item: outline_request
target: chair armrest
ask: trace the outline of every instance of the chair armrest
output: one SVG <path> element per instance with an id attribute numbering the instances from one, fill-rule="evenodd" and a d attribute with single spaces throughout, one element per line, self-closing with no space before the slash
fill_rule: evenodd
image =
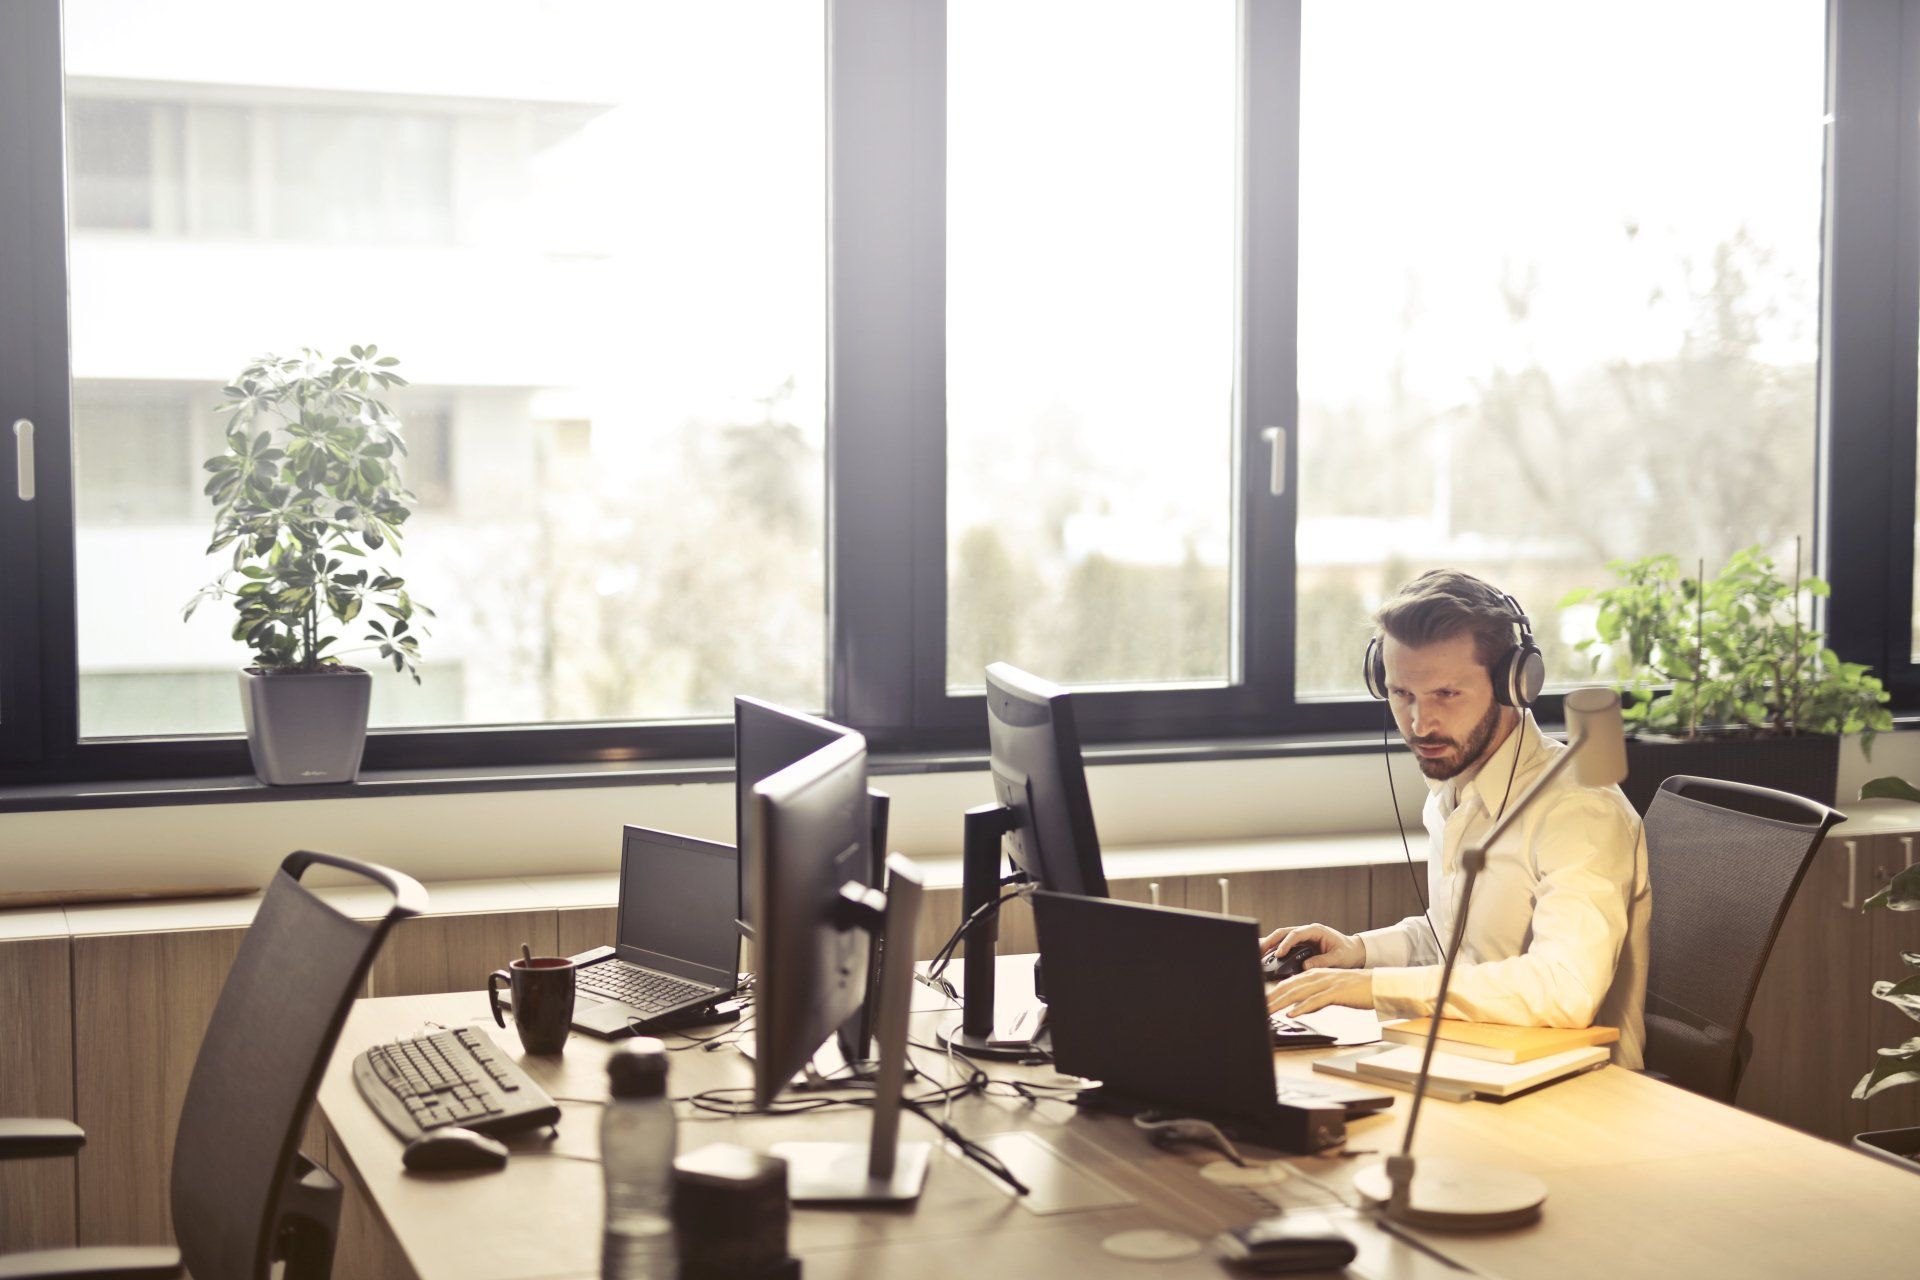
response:
<path id="1" fill-rule="evenodd" d="M 180 1253 L 173 1247 L 92 1247 L 0 1255 L 0 1280 L 172 1280 L 183 1275 Z"/>
<path id="2" fill-rule="evenodd" d="M 37 1157 L 72 1155 L 85 1145 L 85 1131 L 71 1121 L 48 1118 L 29 1119 L 0 1119 L 0 1160 Z"/>

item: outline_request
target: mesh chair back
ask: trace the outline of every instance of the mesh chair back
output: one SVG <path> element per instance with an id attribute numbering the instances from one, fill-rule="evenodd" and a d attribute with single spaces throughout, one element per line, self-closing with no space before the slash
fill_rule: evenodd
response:
<path id="1" fill-rule="evenodd" d="M 1645 1061 L 1648 1068 L 1697 1093 L 1731 1102 L 1743 1067 L 1742 1038 L 1752 999 L 1786 910 L 1826 830 L 1845 816 L 1823 804 L 1781 792 L 1731 782 L 1681 775 L 1666 779 L 1647 811 L 1645 825 L 1652 904 L 1647 996 Z"/>
<path id="2" fill-rule="evenodd" d="M 288 1179 L 313 1099 L 347 1013 L 389 928 L 398 919 L 424 911 L 425 893 L 415 880 L 383 868 L 323 854 L 299 852 L 287 856 L 275 875 L 226 979 L 191 1075 L 177 1134 L 171 1180 L 172 1219 L 184 1262 L 195 1280 L 263 1280 L 268 1274 L 274 1213 Z M 376 920 L 352 920 L 315 896 L 298 878 L 318 863 L 363 875 L 393 894 L 392 906 Z"/>

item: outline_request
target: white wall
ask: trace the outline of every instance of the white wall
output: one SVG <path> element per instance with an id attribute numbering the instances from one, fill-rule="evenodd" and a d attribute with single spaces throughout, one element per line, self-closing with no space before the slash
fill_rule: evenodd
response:
<path id="1" fill-rule="evenodd" d="M 633 823 L 732 841 L 734 792 L 730 783 L 566 789 L 356 800 L 307 800 L 0 815 L 0 891 L 260 884 L 285 852 L 304 847 L 369 858 L 432 880 L 615 870 L 621 824 Z M 1090 787 L 1103 844 L 1113 847 L 1201 840 L 1390 830 L 1393 824 L 1379 755 L 1109 766 L 1089 769 Z M 918 857 L 957 857 L 962 810 L 992 799 L 984 770 L 880 777 L 874 784 L 894 796 L 891 846 Z M 1920 781 L 1920 731 L 1881 736 L 1869 763 L 1851 741 L 1843 752 L 1838 793 L 1842 809 L 1865 779 L 1889 773 Z M 1396 777 L 1413 840 L 1420 841 L 1418 810 L 1426 793 L 1409 757 L 1395 756 Z"/>

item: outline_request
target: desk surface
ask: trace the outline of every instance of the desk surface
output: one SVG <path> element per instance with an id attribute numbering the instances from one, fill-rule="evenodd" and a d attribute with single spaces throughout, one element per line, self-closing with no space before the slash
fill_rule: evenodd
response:
<path id="1" fill-rule="evenodd" d="M 1496 1235 L 1421 1237 L 1453 1259 L 1491 1277 L 1893 1275 L 1912 1262 L 1902 1226 L 1920 1205 L 1920 1179 L 1880 1162 L 1612 1066 L 1503 1104 L 1428 1102 L 1417 1151 L 1492 1162 L 1535 1173 L 1551 1191 L 1540 1223 Z M 1355 1159 L 1290 1159 L 1291 1175 L 1260 1192 L 1210 1183 L 1199 1170 L 1219 1157 L 1204 1151 L 1159 1152 L 1125 1119 L 1078 1115 L 1068 1104 L 976 1096 L 953 1106 L 952 1123 L 972 1138 L 1023 1128 L 1138 1199 L 1136 1207 L 1041 1216 L 1028 1211 L 968 1162 L 938 1151 L 918 1206 L 886 1211 L 795 1210 L 790 1241 L 810 1280 L 865 1277 L 1224 1276 L 1209 1242 L 1200 1255 L 1175 1263 L 1125 1263 L 1102 1252 L 1099 1241 L 1121 1230 L 1167 1227 L 1202 1239 L 1276 1210 L 1332 1213 L 1363 1247 L 1352 1274 L 1379 1277 L 1459 1276 L 1345 1211 Z M 495 1036 L 562 1105 L 558 1141 L 518 1137 L 513 1162 L 501 1173 L 420 1176 L 402 1172 L 399 1142 L 369 1110 L 350 1079 L 352 1056 L 375 1041 L 488 1020 L 483 993 L 362 1000 L 355 1006 L 319 1094 L 333 1131 L 335 1173 L 356 1177 L 422 1280 L 539 1280 L 598 1276 L 601 1176 L 595 1162 L 531 1154 L 544 1149 L 593 1158 L 609 1045 L 577 1034 L 559 1057 L 522 1057 L 511 1029 Z M 783 1140 L 865 1140 L 870 1115 L 864 1110 L 734 1118 L 706 1115 L 681 1103 L 680 1150 L 725 1140 L 760 1149 Z M 670 1086 L 675 1096 L 750 1081 L 749 1065 L 736 1051 L 692 1048 L 674 1054 Z M 1388 1113 L 1349 1126 L 1349 1150 L 1384 1151 L 1396 1146 L 1408 1107 L 1403 1096 Z M 915 1039 L 932 1044 L 934 1028 L 949 1020 L 931 991 L 916 987 Z M 1279 1071 L 1307 1075 L 1319 1050 L 1277 1054 Z M 929 1141 L 938 1135 L 912 1115 L 903 1119 L 904 1138 Z M 1053 1078 L 1047 1068 L 995 1067 L 996 1077 Z M 915 1049 L 916 1064 L 944 1079 L 943 1055 Z"/>

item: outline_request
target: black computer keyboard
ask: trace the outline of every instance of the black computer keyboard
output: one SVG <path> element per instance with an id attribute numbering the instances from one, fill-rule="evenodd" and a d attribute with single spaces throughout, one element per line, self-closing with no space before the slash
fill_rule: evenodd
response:
<path id="1" fill-rule="evenodd" d="M 720 989 L 646 969 L 616 960 L 610 960 L 578 970 L 578 986 L 589 993 L 625 1003 L 645 1012 L 669 1009 L 700 997 L 718 998 L 724 994 Z"/>
<path id="2" fill-rule="evenodd" d="M 1272 1043 L 1277 1048 L 1321 1047 L 1334 1044 L 1336 1037 L 1322 1033 L 1303 1021 L 1283 1014 L 1274 1013 L 1270 1017 L 1269 1023 Z"/>
<path id="3" fill-rule="evenodd" d="M 382 1120 L 398 1135 L 409 1140 L 425 1131 L 446 1126 L 459 1126 L 489 1133 L 507 1133 L 557 1123 L 561 1113 L 550 1097 L 515 1063 L 504 1055 L 485 1032 L 469 1027 L 376 1046 L 357 1056 L 352 1067 L 356 1086 Z"/>

